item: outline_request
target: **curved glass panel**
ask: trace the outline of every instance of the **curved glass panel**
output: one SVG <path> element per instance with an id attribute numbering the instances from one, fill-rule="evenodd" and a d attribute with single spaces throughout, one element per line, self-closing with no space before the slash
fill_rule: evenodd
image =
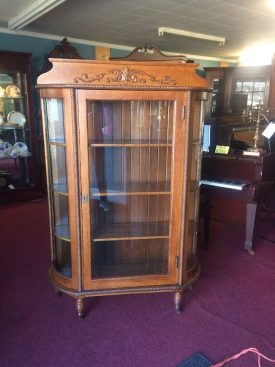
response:
<path id="1" fill-rule="evenodd" d="M 63 240 L 57 237 L 56 237 L 54 241 L 54 249 L 53 264 L 56 270 L 62 274 L 62 275 L 67 277 L 71 277 L 71 246 L 70 242 L 66 241 Z"/>
<path id="2" fill-rule="evenodd" d="M 53 231 L 53 262 L 56 269 L 64 276 L 71 277 L 72 270 L 71 267 L 71 254 L 70 231 L 69 205 L 68 196 L 67 162 L 66 151 L 66 144 L 64 122 L 63 100 L 55 98 L 45 98 L 44 103 L 45 123 L 46 129 L 48 162 L 49 180 L 49 193 L 52 205 L 51 221 Z"/>

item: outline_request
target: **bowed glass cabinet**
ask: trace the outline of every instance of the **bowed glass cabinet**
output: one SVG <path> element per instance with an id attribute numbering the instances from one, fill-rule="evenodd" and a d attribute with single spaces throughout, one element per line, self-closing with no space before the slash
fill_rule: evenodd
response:
<path id="1" fill-rule="evenodd" d="M 31 83 L 30 60 L 31 54 L 18 52 L 4 51 L 0 51 L 0 204 L 32 199 L 40 197 L 41 193 L 37 182 L 35 148 L 35 133 L 33 115 L 33 107 L 31 87 Z"/>
<path id="2" fill-rule="evenodd" d="M 50 273 L 55 289 L 75 298 L 79 318 L 83 315 L 84 298 L 92 296 L 137 293 L 174 292 L 175 309 L 180 310 L 183 290 L 197 279 L 200 269 L 196 254 L 199 193 L 198 181 L 200 172 L 202 96 L 207 87 L 206 81 L 195 73 L 196 65 L 177 61 L 166 62 L 100 61 L 52 59 L 53 69 L 37 78 L 42 103 L 51 226 L 52 248 L 52 264 Z"/>

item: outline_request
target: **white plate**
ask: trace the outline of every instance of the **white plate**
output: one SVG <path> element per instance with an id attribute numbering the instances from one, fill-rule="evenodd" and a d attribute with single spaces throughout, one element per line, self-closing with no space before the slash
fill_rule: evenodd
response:
<path id="1" fill-rule="evenodd" d="M 13 98 L 19 97 L 21 96 L 21 92 L 20 88 L 16 85 L 11 85 L 7 86 L 5 91 L 7 96 Z"/>
<path id="2" fill-rule="evenodd" d="M 9 113 L 7 117 L 7 120 L 9 123 L 16 124 L 22 127 L 25 125 L 26 121 L 26 116 L 20 112 L 14 111 L 13 111 Z"/>

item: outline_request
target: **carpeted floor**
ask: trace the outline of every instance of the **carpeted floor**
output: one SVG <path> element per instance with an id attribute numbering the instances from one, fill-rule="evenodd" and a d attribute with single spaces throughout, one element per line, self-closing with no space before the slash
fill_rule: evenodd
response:
<path id="1" fill-rule="evenodd" d="M 254 257 L 249 255 L 243 250 L 244 233 L 238 223 L 212 222 L 209 251 L 199 250 L 202 272 L 201 277 L 192 289 L 185 293 L 184 309 L 182 315 L 177 315 L 174 310 L 172 294 L 133 295 L 95 298 L 87 301 L 87 314 L 85 320 L 79 320 L 76 315 L 74 301 L 66 296 L 59 297 L 54 294 L 47 275 L 50 260 L 47 200 L 0 207 L 1 239 L 0 271 L 1 287 L 0 316 L 0 367 L 7 367 L 131 367 L 175 367 L 199 351 L 212 361 L 217 362 L 248 347 L 255 347 L 271 358 L 275 358 L 275 244 L 261 237 L 275 238 L 275 219 L 271 217 L 261 219 L 258 223 Z M 233 366 L 249 367 L 256 366 L 255 356 L 248 355 L 243 357 L 239 363 L 235 362 Z"/>

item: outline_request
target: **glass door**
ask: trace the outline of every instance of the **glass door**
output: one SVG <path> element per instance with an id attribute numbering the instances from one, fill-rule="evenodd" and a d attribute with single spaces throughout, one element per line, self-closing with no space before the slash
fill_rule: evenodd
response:
<path id="1" fill-rule="evenodd" d="M 85 125 L 85 134 L 87 134 L 88 184 L 83 190 L 88 190 L 89 202 L 87 213 L 89 230 L 87 234 L 86 249 L 89 255 L 86 259 L 86 267 L 89 277 L 86 281 L 90 286 L 93 281 L 108 280 L 108 286 L 112 285 L 110 279 L 114 279 L 114 285 L 121 278 L 131 277 L 131 285 L 133 285 L 133 276 L 137 279 L 155 278 L 155 282 L 166 283 L 176 278 L 175 266 L 177 245 L 172 246 L 172 181 L 174 146 L 175 123 L 177 120 L 175 104 L 175 100 L 162 98 L 152 100 L 146 99 L 133 100 L 101 99 L 89 99 L 85 96 L 86 125 L 80 117 L 81 128 Z M 179 232 L 179 227 L 175 230 Z"/>

